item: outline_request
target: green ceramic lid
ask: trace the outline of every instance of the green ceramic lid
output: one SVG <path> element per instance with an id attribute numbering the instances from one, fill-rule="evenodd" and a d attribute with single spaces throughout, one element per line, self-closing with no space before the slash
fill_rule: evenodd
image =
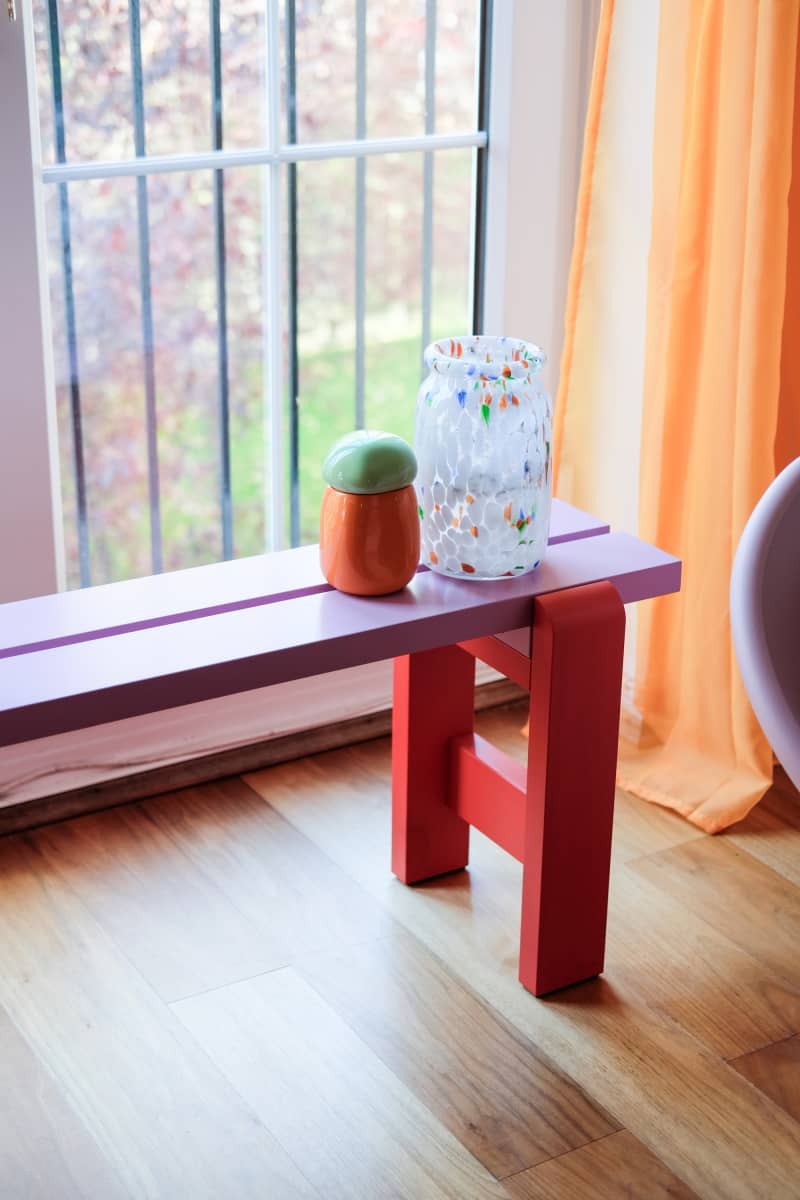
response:
<path id="1" fill-rule="evenodd" d="M 325 482 L 338 491 L 357 494 L 374 494 L 398 490 L 412 483 L 417 473 L 417 461 L 411 446 L 401 438 L 393 434 L 370 430 L 359 430 L 346 435 L 334 444 L 325 458 L 322 469 Z"/>

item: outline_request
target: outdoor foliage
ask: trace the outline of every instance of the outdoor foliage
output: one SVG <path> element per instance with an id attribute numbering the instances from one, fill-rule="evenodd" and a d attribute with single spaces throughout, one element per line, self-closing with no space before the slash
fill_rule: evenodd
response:
<path id="1" fill-rule="evenodd" d="M 150 572 L 144 369 L 135 179 L 121 178 L 68 184 L 93 583 Z M 221 554 L 217 323 L 211 171 L 151 175 L 147 181 L 158 420 L 159 477 L 166 570 L 216 560 Z M 321 480 L 318 467 L 331 440 L 354 425 L 354 205 L 356 168 L 353 159 L 302 163 L 298 168 L 301 518 L 303 541 L 316 540 Z M 367 423 L 410 436 L 421 358 L 422 154 L 367 159 L 367 372 Z M 263 389 L 263 197 L 265 171 L 245 166 L 224 173 L 235 554 L 264 550 L 266 448 Z M 62 0 L 59 6 L 67 161 L 111 160 L 134 156 L 128 0 Z M 168 5 L 141 5 L 146 153 L 165 154 L 204 150 L 212 146 L 208 0 L 174 0 Z M 352 139 L 356 129 L 355 1 L 297 0 L 297 133 L 299 142 Z M 424 133 L 425 4 L 419 0 L 368 0 L 367 136 L 398 136 Z M 442 151 L 435 159 L 433 336 L 467 328 L 472 151 Z M 222 0 L 223 145 L 228 148 L 261 145 L 266 137 L 264 0 Z M 474 128 L 477 0 L 437 5 L 436 132 Z M 78 584 L 77 545 L 58 189 L 47 184 L 46 199 L 64 512 L 70 583 Z M 34 0 L 43 161 L 56 162 L 45 0 Z"/>

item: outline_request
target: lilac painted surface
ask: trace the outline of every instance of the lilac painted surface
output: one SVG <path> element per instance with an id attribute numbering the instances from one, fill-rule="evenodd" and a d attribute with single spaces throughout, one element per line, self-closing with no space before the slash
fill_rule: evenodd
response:
<path id="1" fill-rule="evenodd" d="M 329 588 L 319 568 L 318 546 L 309 546 L 300 549 L 252 557 L 31 599 L 0 606 L 0 658 L 46 644 L 82 640 L 189 618 L 205 612 L 230 611 Z"/>
<path id="2" fill-rule="evenodd" d="M 563 542 L 597 536 L 610 532 L 610 524 L 603 522 L 572 505 L 554 498 L 552 506 L 548 545 L 552 546 Z"/>
<path id="3" fill-rule="evenodd" d="M 238 610 L 25 654 L 0 660 L 0 746 L 333 670 L 530 625 L 534 596 L 605 579 L 612 580 L 626 603 L 674 591 L 680 586 L 680 562 L 669 555 L 626 534 L 607 534 L 555 544 L 539 569 L 521 578 L 483 583 L 451 580 L 431 572 L 420 572 L 403 592 L 374 599 L 352 597 L 330 590 Z"/>
<path id="4" fill-rule="evenodd" d="M 42 647 L 89 640 L 162 624 L 170 624 L 207 614 L 256 607 L 314 592 L 331 590 L 321 573 L 317 546 L 259 556 L 91 588 L 0 605 L 0 659 Z M 608 525 L 568 504 L 554 500 L 551 520 L 550 545 L 607 533 Z"/>
<path id="5" fill-rule="evenodd" d="M 755 508 L 743 532 L 734 561 L 730 597 L 731 626 L 737 659 L 752 707 L 776 755 L 794 784 L 800 788 L 800 457 L 774 480 Z"/>

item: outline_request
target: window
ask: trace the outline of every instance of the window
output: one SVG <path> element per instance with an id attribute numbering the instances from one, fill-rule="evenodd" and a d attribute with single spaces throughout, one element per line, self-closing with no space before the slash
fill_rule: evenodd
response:
<path id="1" fill-rule="evenodd" d="M 321 460 L 334 437 L 359 424 L 387 428 L 410 438 L 423 344 L 435 337 L 472 327 L 476 257 L 477 158 L 487 138 L 478 125 L 486 12 L 479 0 L 381 0 L 189 1 L 157 6 L 138 0 L 33 1 L 33 18 L 67 585 L 98 583 L 316 540 Z"/>
<path id="2" fill-rule="evenodd" d="M 484 326 L 538 339 L 550 354 L 549 384 L 555 387 L 585 101 L 599 2 L 553 6 L 548 0 L 342 1 L 338 19 L 329 21 L 333 0 L 205 3 L 181 0 L 163 10 L 120 0 L 57 0 L 59 90 L 51 83 L 53 8 L 49 0 L 16 0 L 17 23 L 0 23 L 0 602 L 80 584 L 82 571 L 92 582 L 179 565 L 315 538 L 320 456 L 335 434 L 363 420 L 409 434 L 423 339 L 473 325 L 476 302 L 484 294 Z M 78 487 L 74 431 L 79 413 L 84 482 Z M 65 213 L 72 297 L 64 284 Z M 63 125 L 53 119 L 57 89 Z M 215 94 L 222 122 L 211 122 Z"/>

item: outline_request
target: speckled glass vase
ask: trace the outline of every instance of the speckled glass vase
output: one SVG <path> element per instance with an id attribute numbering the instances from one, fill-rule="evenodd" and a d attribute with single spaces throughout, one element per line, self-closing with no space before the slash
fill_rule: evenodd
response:
<path id="1" fill-rule="evenodd" d="M 475 579 L 492 579 L 522 574 L 539 565 L 548 541 L 551 501 L 552 404 L 537 378 L 546 358 L 539 348 L 522 340 L 496 336 L 470 336 L 433 342 L 424 353 L 429 373 L 418 391 L 415 446 L 419 467 L 416 484 L 421 522 L 421 560 L 433 569 L 448 576 Z"/>

